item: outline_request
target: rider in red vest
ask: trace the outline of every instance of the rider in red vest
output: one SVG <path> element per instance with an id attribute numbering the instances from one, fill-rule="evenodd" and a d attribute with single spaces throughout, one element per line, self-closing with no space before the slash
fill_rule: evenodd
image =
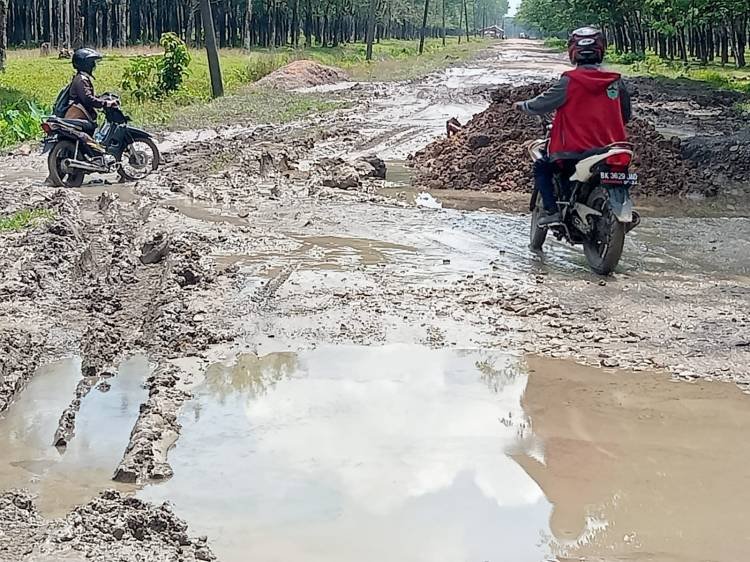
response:
<path id="1" fill-rule="evenodd" d="M 601 66 L 606 50 L 606 41 L 601 31 L 590 27 L 576 29 L 570 36 L 568 44 L 569 58 L 576 68 L 563 74 L 562 78 L 549 90 L 536 98 L 516 104 L 517 109 L 532 115 L 542 115 L 556 112 L 551 134 L 547 158 L 537 161 L 534 167 L 535 185 L 541 194 L 547 216 L 539 218 L 538 224 L 547 226 L 559 223 L 560 217 L 552 181 L 555 171 L 570 170 L 571 164 L 610 144 L 627 140 L 625 125 L 631 118 L 631 106 L 630 97 L 619 74 L 602 70 Z"/>

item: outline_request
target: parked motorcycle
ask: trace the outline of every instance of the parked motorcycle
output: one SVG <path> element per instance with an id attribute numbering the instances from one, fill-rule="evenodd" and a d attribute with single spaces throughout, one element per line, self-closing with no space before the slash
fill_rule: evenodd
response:
<path id="1" fill-rule="evenodd" d="M 535 251 L 541 250 L 549 231 L 559 240 L 564 240 L 573 245 L 582 244 L 587 261 L 594 272 L 601 275 L 609 275 L 617 267 L 623 251 L 625 234 L 640 224 L 640 215 L 634 210 L 629 191 L 631 187 L 637 184 L 637 174 L 629 172 L 629 167 L 633 158 L 633 145 L 629 143 L 619 143 L 590 152 L 571 166 L 570 170 L 554 174 L 554 186 L 561 218 L 559 225 L 539 226 L 538 221 L 545 213 L 540 193 L 535 187 L 530 202 L 531 217 L 530 246 Z M 547 154 L 551 124 L 550 118 L 542 118 L 546 133 L 545 138 L 529 142 L 527 148 L 533 161 L 544 158 Z"/>
<path id="2" fill-rule="evenodd" d="M 104 108 L 105 122 L 99 131 L 96 130 L 96 124 L 86 120 L 60 118 L 52 116 L 42 123 L 41 127 L 47 136 L 43 142 L 43 153 L 49 153 L 48 158 L 49 178 L 55 186 L 80 187 L 86 174 L 117 172 L 121 181 L 133 181 L 143 179 L 158 168 L 161 159 L 159 151 L 151 135 L 147 132 L 129 125 L 130 118 L 123 113 L 119 106 L 119 98 L 114 94 L 104 94 L 102 98 L 118 102 L 117 106 Z"/>

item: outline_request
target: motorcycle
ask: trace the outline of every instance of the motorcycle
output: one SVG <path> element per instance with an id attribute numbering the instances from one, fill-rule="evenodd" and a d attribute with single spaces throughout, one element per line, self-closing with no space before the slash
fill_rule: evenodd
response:
<path id="1" fill-rule="evenodd" d="M 534 187 L 530 203 L 531 219 L 530 244 L 531 250 L 540 251 L 550 230 L 558 240 L 564 240 L 573 245 L 582 244 L 588 264 L 595 273 L 608 276 L 616 269 L 623 251 L 625 235 L 640 223 L 640 215 L 634 210 L 629 188 L 637 184 L 637 174 L 629 172 L 629 167 L 634 156 L 633 145 L 629 143 L 617 143 L 606 147 L 592 151 L 574 163 L 574 167 L 555 174 L 553 182 L 561 219 L 559 223 L 547 226 L 539 226 L 538 221 L 545 213 L 540 192 Z M 545 138 L 532 141 L 526 145 L 533 162 L 546 157 L 552 125 L 548 117 L 542 119 L 546 134 Z"/>
<path id="2" fill-rule="evenodd" d="M 102 95 L 102 99 L 118 102 L 112 107 L 104 108 L 105 123 L 98 132 L 95 123 L 85 120 L 60 118 L 53 116 L 44 121 L 41 126 L 46 136 L 43 142 L 42 154 L 48 153 L 49 178 L 55 186 L 80 187 L 86 174 L 117 172 L 121 181 L 134 181 L 143 179 L 158 168 L 161 158 L 159 151 L 151 135 L 147 132 L 129 125 L 130 118 L 123 113 L 119 105 L 119 96 L 110 93 Z"/>

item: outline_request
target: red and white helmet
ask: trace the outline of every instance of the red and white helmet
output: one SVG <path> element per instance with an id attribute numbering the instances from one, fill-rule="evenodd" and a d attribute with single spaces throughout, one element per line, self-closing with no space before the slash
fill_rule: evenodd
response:
<path id="1" fill-rule="evenodd" d="M 583 27 L 577 29 L 570 34 L 568 44 L 568 51 L 571 63 L 576 64 L 598 64 L 602 63 L 607 47 L 606 39 L 601 30 L 593 27 Z"/>

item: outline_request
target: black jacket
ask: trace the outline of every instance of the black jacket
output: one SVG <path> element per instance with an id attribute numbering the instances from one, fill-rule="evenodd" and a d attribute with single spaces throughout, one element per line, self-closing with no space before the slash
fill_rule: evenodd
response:
<path id="1" fill-rule="evenodd" d="M 105 106 L 105 102 L 100 98 L 96 97 L 93 84 L 93 77 L 86 73 L 79 71 L 74 77 L 71 84 L 70 93 L 70 103 L 79 105 L 89 116 L 92 121 L 96 121 L 97 116 L 96 109 L 100 109 Z"/>

